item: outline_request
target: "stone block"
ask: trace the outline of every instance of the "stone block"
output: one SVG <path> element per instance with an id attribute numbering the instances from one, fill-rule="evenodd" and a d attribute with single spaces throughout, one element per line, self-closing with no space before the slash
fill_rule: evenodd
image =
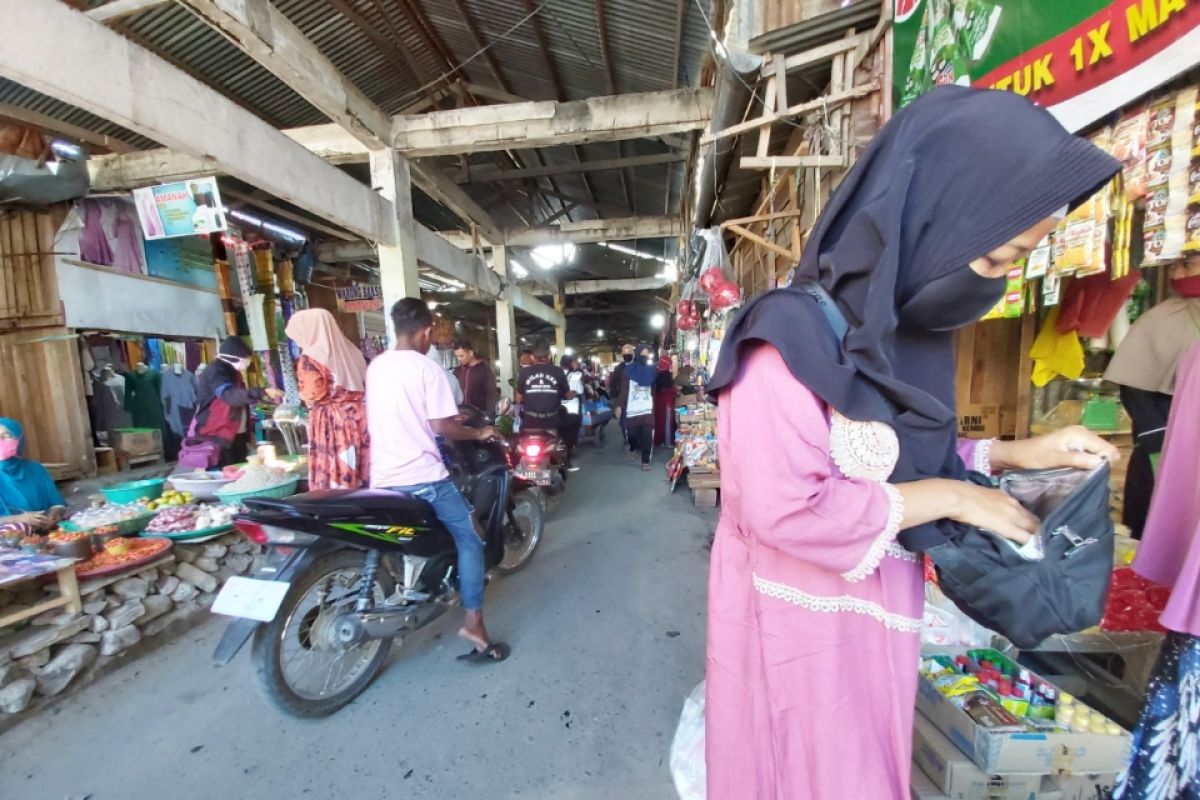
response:
<path id="1" fill-rule="evenodd" d="M 191 601 L 199 594 L 199 590 L 194 586 L 188 583 L 181 581 L 171 595 L 171 599 L 176 603 L 185 603 Z"/>
<path id="2" fill-rule="evenodd" d="M 206 592 L 211 592 L 216 590 L 218 583 L 215 577 L 190 564 L 181 564 L 177 573 L 180 580 L 191 585 L 200 590 Z"/>
<path id="3" fill-rule="evenodd" d="M 153 595 L 147 597 L 142 601 L 146 611 L 137 619 L 137 623 L 141 625 L 148 622 L 169 612 L 173 608 L 174 603 L 170 597 L 162 595 Z"/>
<path id="4" fill-rule="evenodd" d="M 0 689 L 0 711 L 11 714 L 20 713 L 28 707 L 36 687 L 36 682 L 31 678 L 22 678 L 13 682 L 3 689 Z"/>
<path id="5" fill-rule="evenodd" d="M 255 544 L 243 537 L 239 537 L 238 540 L 233 542 L 228 545 L 229 551 L 236 554 L 250 554 L 255 548 Z"/>
<path id="6" fill-rule="evenodd" d="M 66 645 L 36 676 L 36 687 L 39 695 L 50 697 L 61 693 L 80 672 L 96 660 L 98 654 L 95 645 L 81 643 L 75 643 Z"/>
<path id="7" fill-rule="evenodd" d="M 169 596 L 173 593 L 180 583 L 180 581 L 175 575 L 165 575 L 160 577 L 157 583 L 158 594 Z"/>
<path id="8" fill-rule="evenodd" d="M 245 574 L 249 569 L 253 561 L 253 557 L 248 554 L 232 554 L 227 557 L 224 565 L 233 570 L 235 574 Z"/>
<path id="9" fill-rule="evenodd" d="M 31 672 L 35 672 L 49 662 L 51 655 L 50 647 L 47 647 L 33 654 L 17 659 L 14 663 L 25 670 Z"/>
<path id="10" fill-rule="evenodd" d="M 10 684 L 14 681 L 23 677 L 27 677 L 28 673 L 21 665 L 14 663 L 8 663 L 0 667 L 0 688 L 3 688 Z"/>
<path id="11" fill-rule="evenodd" d="M 104 656 L 114 655 L 137 643 L 141 638 L 140 632 L 135 625 L 127 625 L 127 626 L 107 632 L 101 635 L 100 654 Z"/>
<path id="12" fill-rule="evenodd" d="M 105 599 L 105 593 L 104 589 L 97 589 L 82 596 L 81 600 L 84 604 L 98 602 L 103 602 Z"/>
<path id="13" fill-rule="evenodd" d="M 61 626 L 69 623 L 76 619 L 78 615 L 67 610 L 61 608 L 50 610 L 39 615 L 32 620 L 32 624 L 36 626 Z"/>
<path id="14" fill-rule="evenodd" d="M 107 617 L 109 628 L 114 629 L 122 628 L 131 624 L 145 613 L 145 606 L 141 600 L 134 599 L 128 601 L 121 607 L 109 613 Z"/>
<path id="15" fill-rule="evenodd" d="M 154 584 L 160 577 L 159 570 L 153 567 L 138 573 L 137 577 L 141 578 L 150 584 Z"/>
<path id="16" fill-rule="evenodd" d="M 105 601 L 103 597 L 97 601 L 93 601 L 83 604 L 83 610 L 85 614 L 94 616 L 102 614 L 107 608 Z"/>
<path id="17" fill-rule="evenodd" d="M 98 644 L 102 638 L 100 633 L 89 631 L 84 631 L 72 637 L 71 642 L 75 643 L 94 644 Z"/>
<path id="18" fill-rule="evenodd" d="M 123 598 L 110 594 L 105 599 L 106 610 L 110 611 L 119 607 L 124 603 Z"/>
<path id="19" fill-rule="evenodd" d="M 225 556 L 228 551 L 228 547 L 224 544 L 217 542 L 212 542 L 204 545 L 203 555 L 208 558 L 219 559 Z"/>
<path id="20" fill-rule="evenodd" d="M 149 592 L 149 582 L 145 579 L 136 576 L 122 579 L 111 586 L 111 591 L 118 596 L 127 600 L 145 598 Z"/>
<path id="21" fill-rule="evenodd" d="M 177 561 L 182 564 L 190 564 L 202 554 L 200 546 L 176 545 L 172 551 Z"/>
<path id="22" fill-rule="evenodd" d="M 89 623 L 87 617 L 81 616 L 64 625 L 56 627 L 31 627 L 14 636 L 0 641 L 0 652 L 5 652 L 15 660 L 32 655 L 59 642 L 65 641 L 87 627 Z"/>
<path id="23" fill-rule="evenodd" d="M 90 629 L 89 630 L 94 633 L 101 633 L 110 628 L 110 624 L 107 618 L 103 616 L 98 615 L 90 617 Z"/>
<path id="24" fill-rule="evenodd" d="M 216 573 L 220 568 L 218 561 L 214 558 L 206 556 L 203 556 L 196 559 L 194 563 L 194 566 L 208 573 Z"/>

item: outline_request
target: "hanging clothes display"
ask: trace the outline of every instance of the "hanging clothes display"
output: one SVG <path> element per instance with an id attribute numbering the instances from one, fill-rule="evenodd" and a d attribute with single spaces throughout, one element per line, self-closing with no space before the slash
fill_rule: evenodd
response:
<path id="1" fill-rule="evenodd" d="M 194 413 L 197 400 L 197 384 L 195 376 L 180 366 L 180 372 L 176 372 L 174 367 L 167 367 L 161 375 L 161 398 L 164 415 L 168 428 L 181 437 L 185 432 Z"/>
<path id="2" fill-rule="evenodd" d="M 146 268 L 143 256 L 143 244 L 138 223 L 133 217 L 133 209 L 128 203 L 114 203 L 114 218 L 112 231 L 115 244 L 112 263 L 113 267 L 131 274 L 146 274 Z"/>
<path id="3" fill-rule="evenodd" d="M 165 423 L 161 395 L 161 375 L 157 372 L 136 370 L 125 374 L 125 409 L 131 414 L 134 427 L 145 428 L 162 429 Z"/>
<path id="4" fill-rule="evenodd" d="M 104 266 L 113 264 L 114 254 L 110 247 L 103 225 L 103 205 L 98 201 L 84 201 L 84 227 L 80 242 L 80 257 L 83 261 Z"/>

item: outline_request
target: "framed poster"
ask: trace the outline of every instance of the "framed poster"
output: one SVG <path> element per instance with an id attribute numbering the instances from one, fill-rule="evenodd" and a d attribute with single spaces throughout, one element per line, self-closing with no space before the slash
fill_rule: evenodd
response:
<path id="1" fill-rule="evenodd" d="M 216 178 L 208 177 L 133 190 L 134 197 L 145 240 L 150 241 L 167 238 L 199 235 L 222 231 L 227 228 L 226 214 L 222 204 Z"/>

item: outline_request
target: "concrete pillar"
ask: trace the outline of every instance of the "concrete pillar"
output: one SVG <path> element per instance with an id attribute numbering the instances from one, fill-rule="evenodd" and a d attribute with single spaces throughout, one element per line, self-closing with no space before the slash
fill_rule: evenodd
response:
<path id="1" fill-rule="evenodd" d="M 561 291 L 555 295 L 554 304 L 555 310 L 563 315 L 564 326 L 555 328 L 555 338 L 558 357 L 561 357 L 565 352 L 567 346 L 566 342 L 565 313 L 565 294 Z"/>
<path id="2" fill-rule="evenodd" d="M 389 345 L 394 345 L 395 340 L 390 311 L 395 302 L 406 297 L 420 298 L 419 274 L 416 250 L 410 171 L 408 161 L 392 149 L 370 151 L 371 187 L 392 203 L 395 209 L 395 218 L 384 223 L 390 224 L 393 244 L 378 243 L 377 250 L 379 259 L 385 322 L 387 326 Z"/>
<path id="3" fill-rule="evenodd" d="M 512 303 L 504 299 L 496 298 L 496 322 L 497 358 L 500 362 L 499 377 L 501 396 L 509 399 L 513 397 L 515 379 L 517 374 L 518 340 L 515 318 L 515 310 Z M 506 246 L 495 246 L 492 251 L 493 268 L 507 283 L 508 277 L 508 267 L 506 257 Z"/>

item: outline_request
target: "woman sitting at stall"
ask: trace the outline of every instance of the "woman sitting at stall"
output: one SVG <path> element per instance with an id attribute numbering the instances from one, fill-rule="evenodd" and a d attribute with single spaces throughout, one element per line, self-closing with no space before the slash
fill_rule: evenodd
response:
<path id="1" fill-rule="evenodd" d="M 0 417 L 0 525 L 11 524 L 27 524 L 36 529 L 48 528 L 63 518 L 67 509 L 60 494 L 47 469 L 39 463 L 24 458 L 24 428 L 15 420 Z"/>
<path id="2" fill-rule="evenodd" d="M 249 417 L 250 409 L 266 397 L 278 402 L 283 396 L 279 389 L 269 388 L 264 390 L 247 388 L 243 374 L 250 367 L 252 351 L 240 337 L 228 336 L 221 342 L 217 359 L 206 368 L 199 379 L 197 409 L 189 439 L 194 438 L 215 444 L 219 449 L 216 466 L 226 466 L 243 462 L 247 457 L 251 436 Z"/>
<path id="3" fill-rule="evenodd" d="M 301 398 L 309 410 L 309 490 L 360 488 L 369 482 L 369 443 L 364 402 L 366 361 L 361 351 L 344 336 L 331 313 L 323 308 L 298 311 L 288 322 L 286 333 L 303 351 L 295 367 Z"/>

